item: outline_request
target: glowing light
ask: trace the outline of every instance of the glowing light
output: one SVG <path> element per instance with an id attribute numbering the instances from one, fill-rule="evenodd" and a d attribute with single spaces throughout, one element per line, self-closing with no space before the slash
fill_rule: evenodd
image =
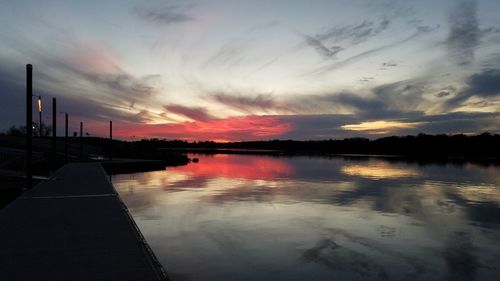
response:
<path id="1" fill-rule="evenodd" d="M 368 131 L 375 134 L 384 134 L 396 129 L 414 128 L 422 123 L 420 122 L 409 122 L 409 123 L 394 121 L 370 121 L 368 122 L 363 122 L 358 124 L 344 125 L 342 127 L 343 129 L 355 131 Z"/>
<path id="2" fill-rule="evenodd" d="M 366 165 L 351 165 L 345 166 L 341 169 L 344 174 L 352 176 L 356 176 L 373 179 L 395 178 L 414 177 L 418 175 L 418 172 L 415 170 L 407 168 L 395 167 L 385 163 L 381 163 Z"/>
<path id="3" fill-rule="evenodd" d="M 38 98 L 38 111 L 41 112 L 42 112 L 42 100 L 40 95 Z"/>

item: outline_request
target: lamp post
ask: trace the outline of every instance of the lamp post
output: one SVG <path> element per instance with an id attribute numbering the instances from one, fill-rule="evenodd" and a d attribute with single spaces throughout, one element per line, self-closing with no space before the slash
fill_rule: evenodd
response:
<path id="1" fill-rule="evenodd" d="M 38 95 L 32 95 L 38 97 L 38 104 L 39 120 L 39 136 L 41 139 L 42 135 L 42 97 Z"/>
<path id="2" fill-rule="evenodd" d="M 31 189 L 32 183 L 32 150 L 32 70 L 33 68 L 31 64 L 27 64 L 26 67 L 26 187 Z"/>

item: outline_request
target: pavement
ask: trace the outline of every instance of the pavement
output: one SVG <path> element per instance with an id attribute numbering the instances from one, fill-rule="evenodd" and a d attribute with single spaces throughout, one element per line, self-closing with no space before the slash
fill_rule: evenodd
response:
<path id="1" fill-rule="evenodd" d="M 125 206 L 109 181 L 100 163 L 73 163 L 66 165 L 57 171 L 52 178 L 37 185 L 0 211 L 0 280 L 17 281 L 100 280 L 145 281 L 168 280 L 167 275 L 150 249 Z"/>

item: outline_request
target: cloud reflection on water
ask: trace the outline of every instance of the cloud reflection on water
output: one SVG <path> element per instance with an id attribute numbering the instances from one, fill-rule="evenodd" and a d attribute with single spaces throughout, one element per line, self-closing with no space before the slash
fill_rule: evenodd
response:
<path id="1" fill-rule="evenodd" d="M 306 279 L 329 280 L 334 276 L 340 280 L 368 279 L 373 280 L 486 280 L 500 276 L 500 268 L 493 263 L 500 258 L 500 246 L 496 242 L 500 237 L 500 199 L 498 168 L 469 165 L 436 165 L 420 166 L 416 164 L 369 159 L 362 160 L 335 158 L 296 157 L 286 158 L 241 155 L 207 156 L 198 155 L 200 163 L 148 173 L 115 176 L 114 184 L 167 269 L 181 280 L 208 278 L 227 280 L 246 279 L 302 280 Z"/>

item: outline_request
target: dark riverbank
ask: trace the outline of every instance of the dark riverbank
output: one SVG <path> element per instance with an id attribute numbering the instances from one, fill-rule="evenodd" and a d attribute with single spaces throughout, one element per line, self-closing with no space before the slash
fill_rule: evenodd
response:
<path id="1" fill-rule="evenodd" d="M 70 137 L 68 141 L 68 162 L 103 162 L 107 172 L 111 174 L 151 171 L 164 169 L 168 166 L 177 166 L 189 163 L 187 156 L 179 152 L 159 151 L 155 146 L 140 146 L 133 142 L 129 142 L 99 138 L 86 138 Z M 26 186 L 25 175 L 25 138 L 21 136 L 11 136 L 1 135 L 0 140 L 0 209 L 22 194 Z M 34 176 L 44 178 L 48 177 L 65 163 L 65 145 L 64 138 L 60 137 L 56 139 L 56 152 L 54 160 L 52 152 L 52 139 L 47 137 L 33 139 L 32 167 Z M 40 181 L 34 180 L 33 185 Z"/>
<path id="2" fill-rule="evenodd" d="M 179 141 L 163 141 L 163 148 L 188 149 L 192 151 L 201 151 L 209 153 L 216 151 L 218 153 L 240 153 L 263 154 L 275 153 L 284 154 L 315 154 L 366 155 L 381 155 L 402 156 L 410 158 L 443 159 L 500 159 L 500 135 L 496 134 L 483 133 L 483 134 L 470 136 L 461 134 L 457 135 L 432 135 L 420 134 L 416 136 L 392 136 L 372 140 L 364 138 L 349 138 L 341 140 L 313 140 L 307 141 L 285 140 L 251 141 L 223 143 L 209 142 L 195 142 L 191 143 Z"/>

